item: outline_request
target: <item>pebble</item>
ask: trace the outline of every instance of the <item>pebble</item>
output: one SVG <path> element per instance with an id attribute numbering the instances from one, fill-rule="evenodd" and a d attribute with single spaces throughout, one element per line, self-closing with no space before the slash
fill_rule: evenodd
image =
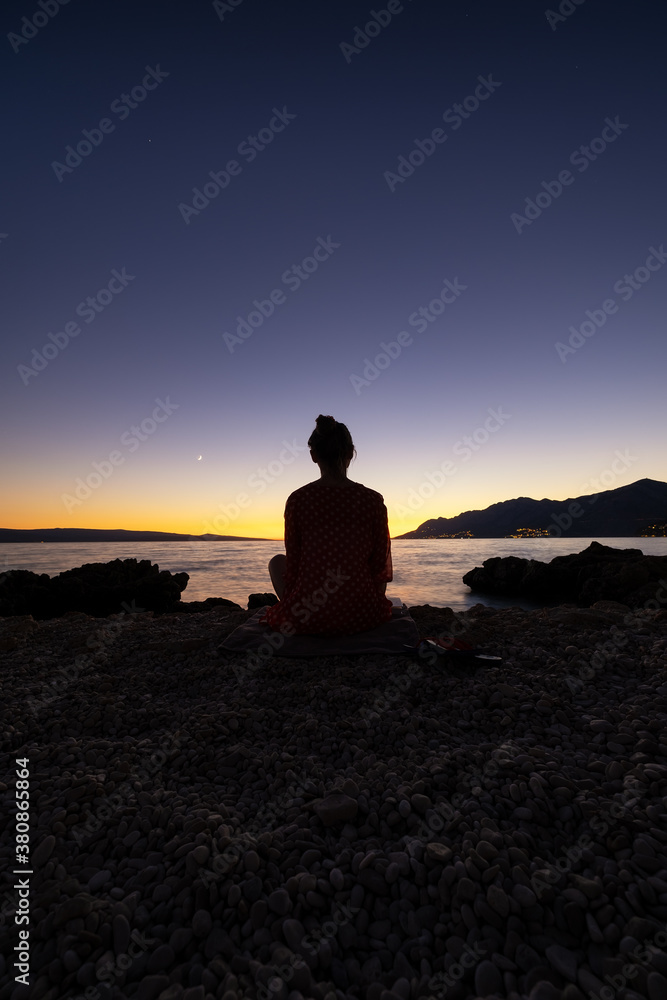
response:
<path id="1" fill-rule="evenodd" d="M 196 937 L 201 938 L 205 938 L 210 932 L 212 925 L 212 917 L 209 911 L 205 909 L 200 909 L 193 914 L 192 921 L 192 929 Z"/>
<path id="2" fill-rule="evenodd" d="M 667 979 L 658 972 L 650 972 L 647 978 L 647 989 L 649 1000 L 664 1000 L 667 996 Z"/>
<path id="3" fill-rule="evenodd" d="M 325 826 L 331 826 L 339 824 L 355 818 L 358 810 L 358 805 L 356 801 L 349 796 L 341 792 L 334 792 L 326 797 L 320 802 L 316 804 L 315 811 Z"/>
<path id="4" fill-rule="evenodd" d="M 531 990 L 529 996 L 529 1000 L 561 1000 L 561 991 L 548 981 L 543 980 L 535 984 Z"/>
<path id="5" fill-rule="evenodd" d="M 282 923 L 282 932 L 286 942 L 293 952 L 299 951 L 303 940 L 305 936 L 305 930 L 302 924 L 298 920 L 289 918 Z"/>
<path id="6" fill-rule="evenodd" d="M 116 954 L 126 953 L 129 945 L 131 931 L 129 923 L 124 914 L 117 914 L 113 920 L 113 943 Z"/>
<path id="7" fill-rule="evenodd" d="M 502 917 L 508 917 L 510 910 L 509 900 L 503 889 L 493 884 L 489 886 L 486 895 L 487 901 L 490 907 L 498 913 Z"/>
<path id="8" fill-rule="evenodd" d="M 554 968 L 569 982 L 576 983 L 577 979 L 577 959 L 575 954 L 566 948 L 556 944 L 548 946 L 545 950 L 546 956 Z"/>
<path id="9" fill-rule="evenodd" d="M 188 614 L 123 616 L 113 645 L 78 677 L 55 706 L 22 718 L 15 690 L 46 690 L 54 664 L 70 664 L 76 643 L 102 626 L 84 616 L 38 623 L 9 643 L 13 619 L 0 620 L 0 669 L 6 696 L 0 708 L 16 754 L 29 757 L 35 784 L 32 863 L 41 873 L 31 884 L 35 947 L 31 972 L 36 996 L 75 996 L 96 985 L 100 966 L 129 950 L 131 932 L 150 944 L 128 967 L 121 991 L 139 1000 L 208 1000 L 251 995 L 296 953 L 305 960 L 274 1000 L 341 1000 L 342 996 L 411 1000 L 447 962 L 459 961 L 466 946 L 483 945 L 482 956 L 448 992 L 453 1000 L 476 994 L 519 1000 L 584 1000 L 667 922 L 664 785 L 667 774 L 667 624 L 653 611 L 639 611 L 642 629 L 618 624 L 613 634 L 591 615 L 487 609 L 460 614 L 470 640 L 504 656 L 501 664 L 443 675 L 424 664 L 415 686 L 402 659 L 280 660 L 241 675 L 246 659 L 216 654 L 221 637 L 249 614 L 226 607 Z M 618 635 L 629 638 L 619 656 L 574 692 L 565 681 L 578 673 L 577 662 Z M 667 960 L 661 952 L 645 965 L 634 983 L 636 994 L 654 1000 L 667 998 Z M 454 617 L 443 609 L 412 609 L 423 634 L 451 633 Z M 399 697 L 369 713 L 392 673 L 407 676 Z M 638 788 L 619 823 L 608 812 L 632 780 Z M 541 895 L 532 878 L 559 863 L 563 872 Z M 597 837 L 587 823 L 592 815 L 608 816 L 609 831 Z M 592 836 L 592 846 L 564 864 L 582 832 Z M 120 798 L 95 822 L 101 803 L 117 792 Z M 303 942 L 322 933 L 314 955 Z M 86 818 L 95 830 L 76 843 Z"/>
<path id="10" fill-rule="evenodd" d="M 243 897 L 251 903 L 257 901 L 261 897 L 263 887 L 262 880 L 259 876 L 254 876 L 245 880 L 242 885 L 242 891 Z"/>
<path id="11" fill-rule="evenodd" d="M 108 882 L 112 879 L 112 872 L 108 869 L 102 869 L 89 879 L 88 888 L 89 892 L 94 893 L 98 892 Z M 33 858 L 33 864 L 37 863 Z"/>
<path id="12" fill-rule="evenodd" d="M 285 889 L 278 889 L 270 894 L 267 901 L 269 909 L 280 916 L 284 916 L 292 909 L 292 903 L 288 893 Z"/>
<path id="13" fill-rule="evenodd" d="M 486 960 L 482 960 L 475 966 L 474 980 L 475 990 L 479 996 L 484 997 L 499 992 L 503 989 L 503 979 L 500 971 L 493 962 Z"/>
<path id="14" fill-rule="evenodd" d="M 345 882 L 345 879 L 343 874 L 339 868 L 333 868 L 329 874 L 329 879 L 334 889 L 339 892 L 343 890 Z"/>
<path id="15" fill-rule="evenodd" d="M 43 867 L 51 856 L 56 844 L 56 837 L 49 833 L 33 850 L 31 856 L 31 866 L 33 866 L 33 870 L 38 869 Z"/>

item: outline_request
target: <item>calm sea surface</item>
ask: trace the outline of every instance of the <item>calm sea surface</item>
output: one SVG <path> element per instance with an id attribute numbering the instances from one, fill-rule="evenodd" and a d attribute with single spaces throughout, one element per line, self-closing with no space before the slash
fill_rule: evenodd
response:
<path id="1" fill-rule="evenodd" d="M 24 569 L 53 576 L 86 563 L 110 561 L 117 558 L 147 559 L 172 572 L 186 571 L 191 577 L 181 598 L 187 601 L 203 600 L 209 597 L 224 597 L 246 607 L 249 593 L 273 592 L 266 565 L 272 555 L 284 551 L 283 543 L 274 541 L 220 542 L 57 543 L 0 543 L 0 574 L 11 569 Z M 504 539 L 466 539 L 392 540 L 394 578 L 387 588 L 387 596 L 400 598 L 408 605 L 428 604 L 463 610 L 478 602 L 497 607 L 519 605 L 528 609 L 535 606 L 528 601 L 516 599 L 509 601 L 473 594 L 462 582 L 461 576 L 490 557 L 513 555 L 545 561 L 587 548 L 593 539 L 540 538 L 523 540 Z M 616 548 L 636 548 L 648 555 L 667 555 L 667 538 L 597 538 L 601 543 Z"/>

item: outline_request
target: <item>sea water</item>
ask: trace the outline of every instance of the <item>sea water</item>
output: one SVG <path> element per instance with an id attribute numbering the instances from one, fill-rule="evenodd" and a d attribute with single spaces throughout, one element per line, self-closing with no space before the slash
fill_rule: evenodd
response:
<path id="1" fill-rule="evenodd" d="M 187 601 L 203 600 L 209 597 L 224 597 L 246 607 L 249 593 L 273 593 L 267 567 L 270 557 L 285 550 L 281 541 L 184 541 L 176 542 L 40 543 L 0 543 L 0 576 L 10 569 L 24 569 L 53 576 L 84 564 L 130 558 L 158 563 L 160 570 L 189 573 L 189 581 L 181 599 Z M 462 581 L 463 575 L 489 558 L 513 555 L 547 562 L 555 557 L 584 550 L 594 540 L 617 549 L 630 548 L 639 549 L 647 555 L 667 555 L 667 538 L 634 538 L 431 539 L 415 540 L 392 539 L 393 581 L 387 585 L 387 597 L 399 597 L 407 605 L 427 604 L 462 611 L 477 603 L 498 607 L 517 606 L 527 609 L 539 606 L 524 598 L 504 599 L 472 593 Z"/>

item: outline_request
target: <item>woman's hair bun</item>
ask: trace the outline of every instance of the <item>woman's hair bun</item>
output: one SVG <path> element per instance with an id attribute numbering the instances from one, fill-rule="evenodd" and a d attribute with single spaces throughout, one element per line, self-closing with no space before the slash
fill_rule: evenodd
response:
<path id="1" fill-rule="evenodd" d="M 320 414 L 316 419 L 316 428 L 321 433 L 330 433 L 335 430 L 337 422 L 333 416 Z"/>

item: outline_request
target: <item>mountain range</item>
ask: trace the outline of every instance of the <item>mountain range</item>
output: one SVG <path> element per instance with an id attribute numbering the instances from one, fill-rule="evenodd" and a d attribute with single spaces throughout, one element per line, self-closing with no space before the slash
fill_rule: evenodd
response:
<path id="1" fill-rule="evenodd" d="M 119 529 L 58 528 L 40 529 L 16 529 L 0 528 L 0 543 L 5 542 L 23 543 L 30 542 L 84 542 L 88 543 L 127 542 L 211 541 L 267 540 L 267 539 L 209 534 L 195 535 L 153 531 L 139 531 Z"/>
<path id="2" fill-rule="evenodd" d="M 404 539 L 426 539 L 468 534 L 478 538 L 496 538 L 516 535 L 521 529 L 546 532 L 555 537 L 636 537 L 649 532 L 654 525 L 661 529 L 652 533 L 664 534 L 667 521 L 667 483 L 646 478 L 615 489 L 563 500 L 520 498 L 495 503 L 483 510 L 466 511 L 450 518 L 440 517 L 427 520 L 411 531 L 394 537 Z M 269 540 L 255 537 L 210 534 L 198 535 L 152 531 L 75 528 L 23 529 L 0 528 L 0 542 L 24 543 L 29 542 L 113 542 L 224 541 Z"/>
<path id="3" fill-rule="evenodd" d="M 495 538 L 515 535 L 522 529 L 543 530 L 555 537 L 634 537 L 644 534 L 653 526 L 664 526 L 667 522 L 667 483 L 646 478 L 631 484 L 602 492 L 563 500 L 519 498 L 496 503 L 483 510 L 467 511 L 451 518 L 439 517 L 425 521 L 415 529 L 396 537 L 408 539 L 433 538 L 468 533 L 479 538 Z"/>

